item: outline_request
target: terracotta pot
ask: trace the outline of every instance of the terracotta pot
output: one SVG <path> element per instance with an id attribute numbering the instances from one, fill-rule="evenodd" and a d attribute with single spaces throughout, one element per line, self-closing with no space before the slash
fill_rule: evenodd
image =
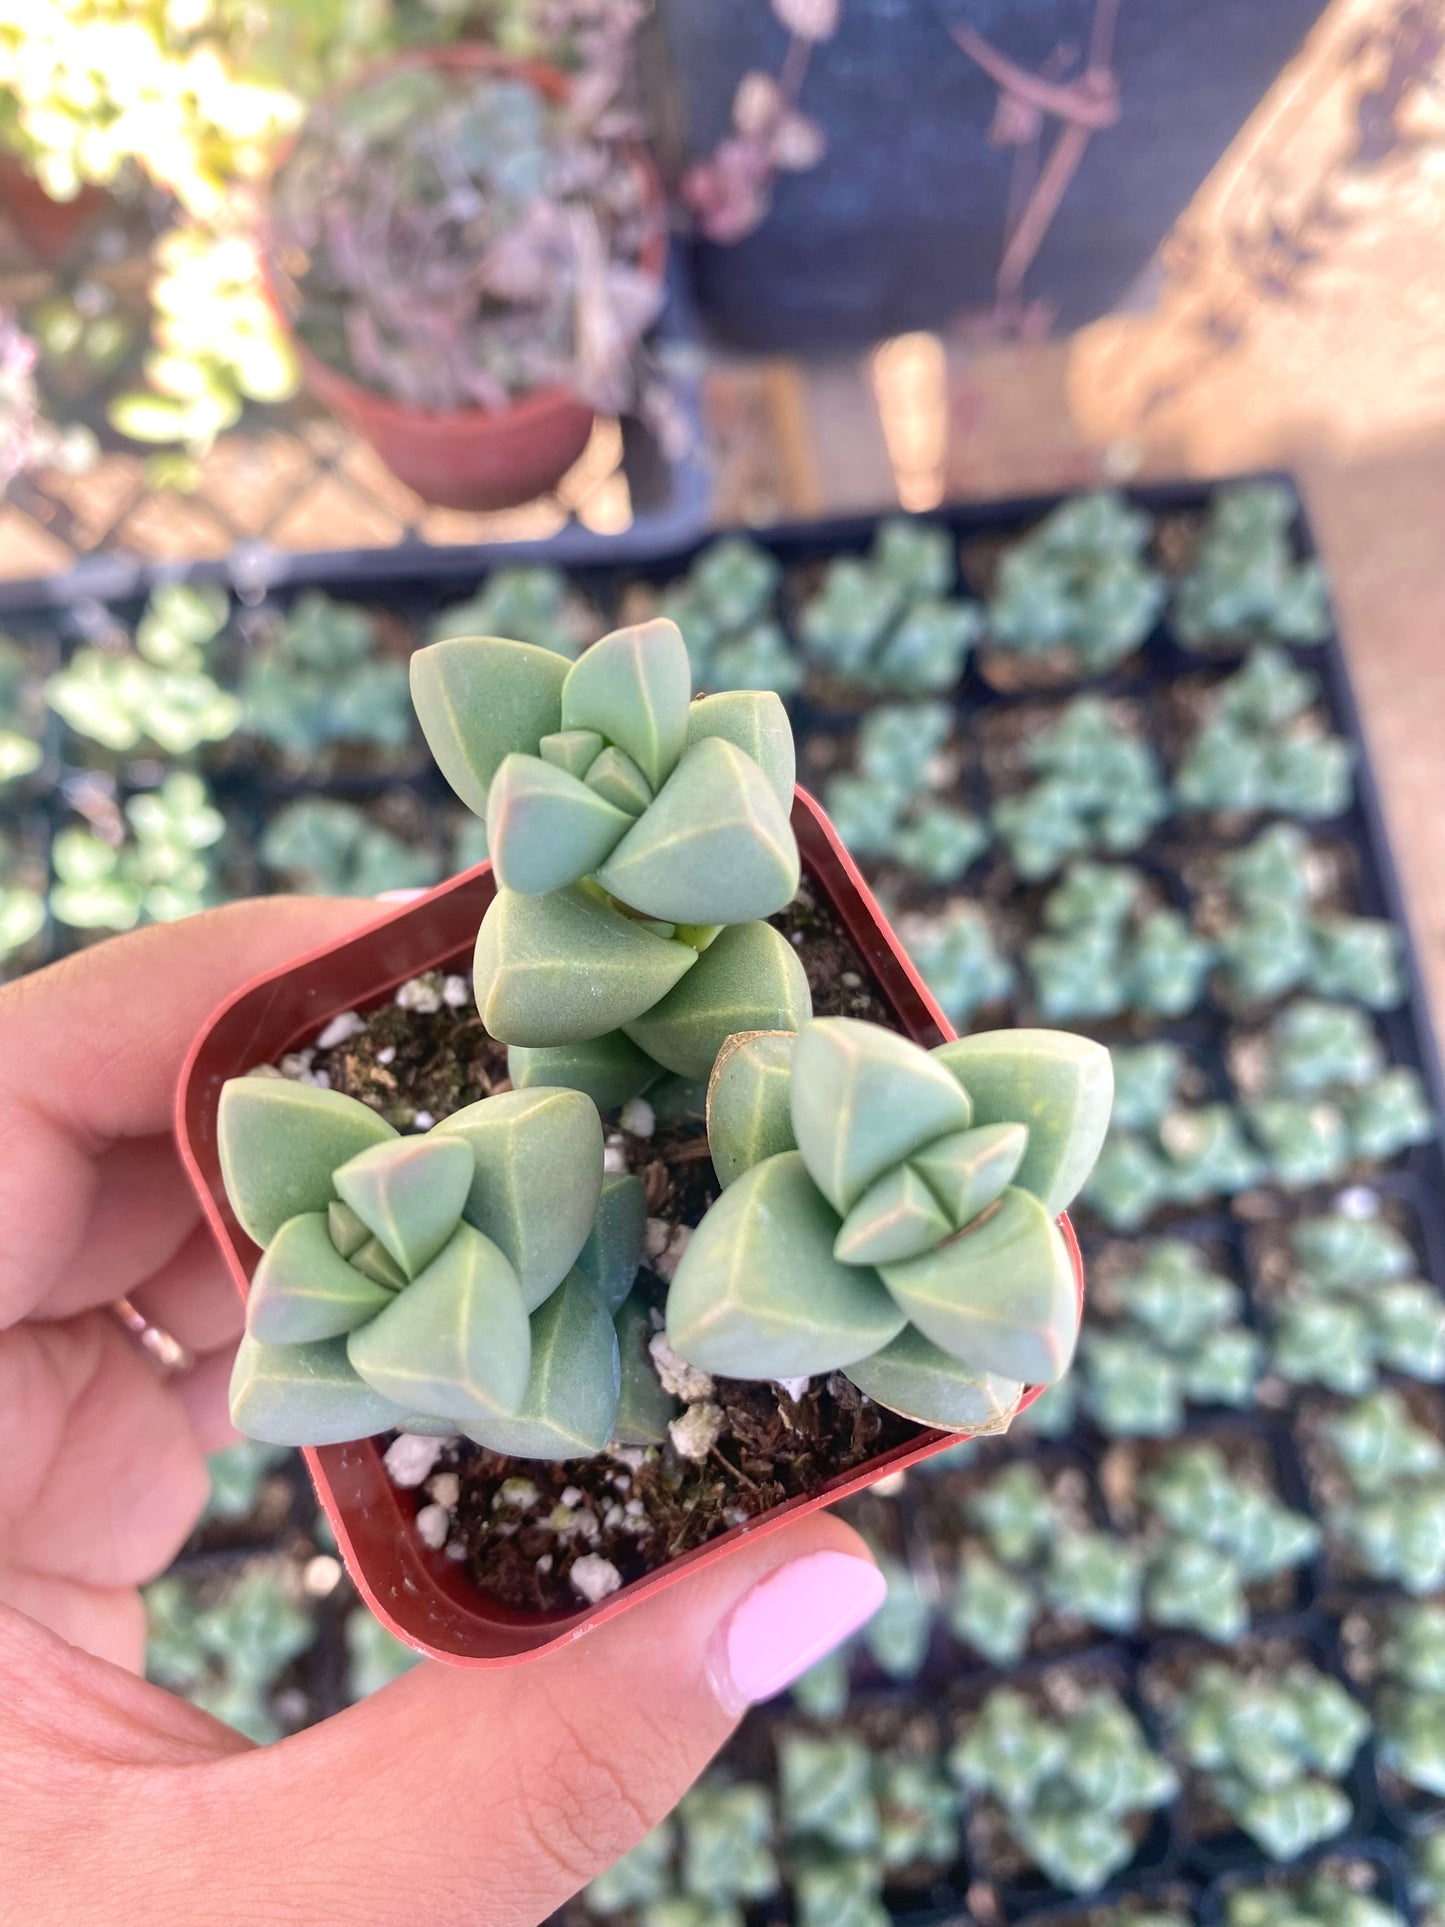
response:
<path id="1" fill-rule="evenodd" d="M 479 1593 L 463 1569 L 423 1543 L 414 1526 L 419 1496 L 390 1484 L 377 1439 L 305 1450 L 317 1491 L 358 1591 L 389 1630 L 430 1657 L 469 1667 L 514 1663 L 562 1644 L 712 1561 L 726 1558 L 744 1535 L 753 1539 L 957 1443 L 960 1435 L 918 1427 L 915 1438 L 681 1557 L 591 1607 L 550 1615 L 526 1615 Z M 361 932 L 259 978 L 228 999 L 201 1033 L 183 1071 L 177 1102 L 177 1133 L 182 1157 L 236 1285 L 244 1297 L 260 1254 L 235 1221 L 221 1179 L 215 1132 L 219 1094 L 224 1081 L 307 1043 L 335 1014 L 372 1005 L 413 975 L 433 969 L 469 970 L 479 922 L 496 889 L 486 863 L 441 886 Z M 838 917 L 905 1034 L 927 1048 L 953 1035 L 820 807 L 799 788 L 792 815 L 807 879 Z M 1081 1303 L 1084 1289 L 1081 1257 L 1067 1216 L 1059 1220 L 1074 1261 Z M 1040 1395 L 1031 1387 L 1021 1406 Z"/>
<path id="2" fill-rule="evenodd" d="M 54 199 L 13 154 L 0 153 L 0 208 L 36 260 L 46 266 L 54 266 L 63 261 L 83 233 L 114 198 L 103 188 L 86 183 L 68 202 Z"/>
<path id="3" fill-rule="evenodd" d="M 498 510 L 531 501 L 554 486 L 585 450 L 596 418 L 593 406 L 564 385 L 538 390 L 501 409 L 474 407 L 443 412 L 410 406 L 366 387 L 322 361 L 296 332 L 293 309 L 304 304 L 304 285 L 288 293 L 263 236 L 258 250 L 263 287 L 279 322 L 293 344 L 307 387 L 371 445 L 391 472 L 430 504 L 466 510 Z M 480 44 L 468 43 L 441 48 L 411 50 L 372 68 L 353 88 L 402 67 L 433 66 L 450 71 L 488 73 L 524 79 L 550 101 L 565 101 L 571 85 L 566 74 L 547 63 L 513 58 Z M 667 246 L 664 192 L 650 158 L 638 147 L 631 156 L 657 214 L 655 227 L 640 260 L 660 281 L 665 270 Z M 278 172 L 289 156 L 289 145 L 277 163 Z"/>

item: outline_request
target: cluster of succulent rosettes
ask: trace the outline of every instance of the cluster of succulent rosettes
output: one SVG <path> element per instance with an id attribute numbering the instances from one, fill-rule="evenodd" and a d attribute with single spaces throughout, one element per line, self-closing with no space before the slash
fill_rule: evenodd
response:
<path id="1" fill-rule="evenodd" d="M 440 854 L 432 845 L 408 842 L 356 805 L 335 797 L 313 795 L 301 797 L 283 807 L 267 823 L 258 848 L 263 867 L 289 889 L 308 894 L 373 897 L 387 891 L 430 887 L 443 874 Z M 457 869 L 469 867 L 458 852 Z"/>
<path id="2" fill-rule="evenodd" d="M 1233 1888 L 1224 1904 L 1224 1927 L 1407 1927 L 1405 1916 L 1371 1891 L 1363 1891 L 1355 1871 L 1347 1866 L 1338 1870 L 1320 1869 L 1288 1883 Z M 1371 1868 L 1370 1878 L 1378 1882 L 1380 1875 Z"/>
<path id="3" fill-rule="evenodd" d="M 1412 1603 L 1396 1610 L 1379 1656 L 1379 1683 L 1374 1700 L 1377 1756 L 1380 1764 L 1405 1783 L 1431 1795 L 1445 1796 L 1445 1607 L 1437 1603 Z"/>
<path id="4" fill-rule="evenodd" d="M 171 922 L 219 901 L 218 858 L 228 825 L 201 776 L 190 770 L 172 770 L 157 789 L 138 791 L 124 804 L 119 840 L 77 823 L 58 831 L 51 846 L 52 886 L 48 902 L 54 919 L 72 929 L 124 931 L 146 922 Z"/>
<path id="5" fill-rule="evenodd" d="M 1248 1588 L 1299 1568 L 1313 1557 L 1320 1543 L 1319 1530 L 1308 1517 L 1289 1508 L 1262 1482 L 1232 1470 L 1223 1452 L 1211 1443 L 1200 1443 L 1178 1448 L 1140 1482 L 1148 1551 L 1145 1603 L 1148 1618 L 1158 1626 L 1192 1630 L 1218 1642 L 1234 1642 L 1247 1631 L 1252 1617 Z"/>
<path id="6" fill-rule="evenodd" d="M 0 966 L 11 958 L 20 958 L 42 933 L 45 924 L 46 904 L 43 888 L 45 877 L 45 859 L 41 850 L 28 850 L 0 830 Z"/>
<path id="7" fill-rule="evenodd" d="M 1175 793 L 1181 809 L 1251 813 L 1265 811 L 1309 819 L 1333 818 L 1349 807 L 1353 791 L 1354 749 L 1345 739 L 1329 735 L 1316 707 L 1321 687 L 1314 673 L 1296 666 L 1282 649 L 1266 645 L 1253 650 L 1243 667 L 1216 687 L 1207 712 L 1185 750 L 1175 776 Z"/>
<path id="8" fill-rule="evenodd" d="M 895 928 L 933 996 L 955 1027 L 967 1025 L 979 1011 L 1000 1004 L 1013 993 L 1018 975 L 984 907 L 968 899 L 954 899 L 938 910 L 906 912 L 895 919 Z"/>
<path id="9" fill-rule="evenodd" d="M 215 1592 L 180 1574 L 167 1574 L 145 1590 L 147 1625 L 146 1670 L 148 1678 L 191 1701 L 260 1745 L 276 1741 L 285 1730 L 274 1705 L 284 1674 L 317 1638 L 317 1621 L 296 1596 L 295 1581 L 282 1558 L 252 1561 L 231 1584 Z"/>
<path id="10" fill-rule="evenodd" d="M 1189 569 L 1175 587 L 1171 613 L 1173 627 L 1180 640 L 1193 648 L 1269 639 L 1295 644 L 1318 644 L 1329 632 L 1327 589 L 1318 563 L 1296 558 L 1290 538 L 1296 507 L 1291 492 L 1279 484 L 1258 483 L 1221 491 L 1216 495 Z"/>
<path id="11" fill-rule="evenodd" d="M 1125 854 L 1139 848 L 1170 811 L 1169 796 L 1156 755 L 1106 700 L 1091 696 L 1075 698 L 1058 713 L 1057 720 L 1028 740 L 1023 755 L 1034 780 L 1019 793 L 999 798 L 993 805 L 993 826 L 1020 877 L 1038 882 L 1054 874 L 1074 856 Z"/>
<path id="12" fill-rule="evenodd" d="M 412 658 L 413 693 L 424 730 L 441 769 L 465 804 L 484 819 L 499 889 L 480 928 L 473 971 L 478 1006 L 489 1033 L 510 1046 L 513 1083 L 566 1084 L 585 1091 L 603 1108 L 625 1101 L 668 1072 L 691 1080 L 706 1076 L 723 1041 L 739 1029 L 797 1025 L 811 1010 L 805 975 L 792 946 L 763 920 L 788 905 L 800 879 L 800 854 L 790 824 L 795 762 L 791 729 L 778 696 L 761 690 L 721 693 L 693 701 L 686 650 L 675 624 L 660 619 L 605 636 L 572 665 L 549 651 L 496 638 L 462 638 L 430 645 Z"/>
<path id="13" fill-rule="evenodd" d="M 1288 1235 L 1294 1262 L 1283 1293 L 1271 1303 L 1273 1371 L 1287 1383 L 1317 1385 L 1351 1398 L 1373 1389 L 1381 1368 L 1430 1383 L 1445 1380 L 1445 1301 L 1434 1286 L 1417 1276 L 1417 1261 L 1409 1242 L 1384 1219 L 1334 1214 L 1298 1221 Z"/>
<path id="14" fill-rule="evenodd" d="M 594 611 L 561 570 L 542 565 L 523 565 L 495 569 L 473 597 L 443 609 L 428 626 L 428 641 L 435 642 L 470 636 L 504 636 L 550 650 L 569 659 L 575 659 L 593 638 L 596 628 Z"/>
<path id="15" fill-rule="evenodd" d="M 1083 1194 L 1087 1205 L 1114 1231 L 1131 1232 L 1144 1225 L 1156 1210 L 1169 1206 L 1192 1208 L 1215 1196 L 1233 1196 L 1260 1183 L 1269 1172 L 1265 1158 L 1246 1135 L 1239 1115 L 1230 1103 L 1187 1104 L 1183 1097 L 1188 1082 L 1202 1079 L 1180 1046 L 1160 1042 L 1112 1051 L 1117 1091 L 1113 1125 Z"/>
<path id="16" fill-rule="evenodd" d="M 243 732 L 264 742 L 289 763 L 305 767 L 328 750 L 350 746 L 381 752 L 402 752 L 415 742 L 415 729 L 404 659 L 383 652 L 377 622 L 367 610 L 310 590 L 248 648 L 240 692 L 244 710 Z"/>
<path id="17" fill-rule="evenodd" d="M 826 787 L 825 802 L 834 827 L 854 856 L 891 858 L 927 882 L 940 885 L 957 881 L 990 844 L 990 830 L 972 813 L 958 808 L 940 795 L 953 781 L 956 762 L 946 753 L 955 718 L 952 708 L 940 701 L 882 705 L 868 712 L 857 733 L 857 771 L 834 777 Z"/>
<path id="18" fill-rule="evenodd" d="M 35 772 L 43 762 L 43 699 L 38 679 L 25 647 L 11 638 L 0 633 L 0 790 Z"/>
<path id="19" fill-rule="evenodd" d="M 400 1136 L 368 1107 L 336 1091 L 254 1075 L 227 1082 L 219 1099 L 218 1144 L 227 1197 L 244 1232 L 263 1249 L 247 1300 L 247 1325 L 231 1383 L 232 1419 L 247 1435 L 276 1443 L 320 1445 L 366 1437 L 389 1428 L 466 1436 L 498 1452 L 550 1460 L 590 1456 L 613 1438 L 620 1397 L 619 1345 L 613 1321 L 628 1295 L 640 1260 L 645 1212 L 638 1179 L 604 1172 L 601 1125 L 594 1105 L 577 1091 L 537 1089 L 484 1098 L 421 1135 Z"/>
<path id="20" fill-rule="evenodd" d="M 983 615 L 977 604 L 953 597 L 957 569 L 948 531 L 897 517 L 880 524 L 868 557 L 841 556 L 828 563 L 819 589 L 801 612 L 800 631 L 807 655 L 814 664 L 851 684 L 901 694 L 945 692 L 959 683 L 970 648 L 982 629 Z"/>
<path id="21" fill-rule="evenodd" d="M 1038 1014 L 1050 1022 L 1102 1020 L 1132 1011 L 1173 1018 L 1190 1012 L 1200 1000 L 1213 960 L 1213 946 L 1194 932 L 1187 917 L 1177 909 L 1151 901 L 1144 874 L 1131 866 L 1075 861 L 1046 899 L 1042 910 L 1046 933 L 1030 941 L 1026 953 Z"/>
<path id="22" fill-rule="evenodd" d="M 737 690 L 771 690 L 783 697 L 796 693 L 802 682 L 802 664 L 776 617 L 776 597 L 783 570 L 771 554 L 746 537 L 729 536 L 710 544 L 694 561 L 685 578 L 664 594 L 657 613 L 676 622 L 688 649 L 694 688 L 711 692 Z"/>
<path id="23" fill-rule="evenodd" d="M 1233 913 L 1219 933 L 1218 948 L 1228 987 L 1242 1000 L 1272 999 L 1302 988 L 1322 997 L 1351 999 L 1377 1011 L 1396 1008 L 1406 997 L 1401 934 L 1389 921 L 1312 908 L 1318 860 L 1308 836 L 1295 824 L 1274 824 L 1221 865 Z"/>
<path id="24" fill-rule="evenodd" d="M 1348 1496 L 1330 1507 L 1326 1521 L 1329 1532 L 1370 1577 L 1395 1582 L 1412 1594 L 1431 1593 L 1445 1584 L 1445 1448 L 1432 1430 L 1414 1418 L 1404 1398 L 1394 1389 L 1379 1389 L 1326 1421 L 1323 1430 L 1342 1470 Z"/>
<path id="25" fill-rule="evenodd" d="M 1056 509 L 1003 557 L 988 608 L 989 644 L 1011 653 L 1036 657 L 1061 654 L 1078 669 L 1089 673 L 1106 671 L 1138 648 L 1152 631 L 1165 601 L 1164 583 L 1147 562 L 1152 519 L 1110 490 L 1076 496 Z"/>
<path id="26" fill-rule="evenodd" d="M 721 1051 L 707 1090 L 708 1141 L 723 1192 L 694 1233 L 672 1280 L 667 1301 L 667 1339 L 679 1356 L 700 1369 L 731 1377 L 784 1380 L 842 1370 L 868 1397 L 921 1423 L 951 1430 L 1001 1430 L 1028 1384 L 1045 1385 L 1062 1376 L 1072 1357 L 1080 1316 L 1075 1269 L 1057 1219 L 1086 1177 L 1107 1126 L 1111 1089 L 1108 1053 L 1088 1040 L 1064 1033 L 1019 1030 L 981 1033 L 927 1051 L 890 1031 L 848 1018 L 806 1022 L 798 1032 L 743 1033 Z"/>
<path id="27" fill-rule="evenodd" d="M 1138 1722 L 1117 1694 L 1106 1687 L 1082 1694 L 1072 1706 L 1041 1708 L 1015 1689 L 999 1686 L 988 1697 L 948 1757 L 951 1772 L 970 1794 L 992 1798 L 1002 1810 L 1009 1833 L 1053 1884 L 1074 1893 L 1094 1892 L 1133 1858 L 1139 1842 L 1129 1823 L 1170 1801 L 1178 1790 L 1177 1776 L 1169 1764 L 1152 1751 Z"/>
<path id="28" fill-rule="evenodd" d="M 1305 1662 L 1244 1672 L 1219 1662 L 1202 1665 L 1181 1697 L 1166 1711 L 1174 1745 L 1183 1761 L 1206 1777 L 1209 1791 L 1268 1857 L 1287 1861 L 1341 1832 L 1353 1816 L 1352 1801 L 1338 1782 L 1348 1771 L 1371 1726 L 1363 1707 L 1335 1680 Z"/>

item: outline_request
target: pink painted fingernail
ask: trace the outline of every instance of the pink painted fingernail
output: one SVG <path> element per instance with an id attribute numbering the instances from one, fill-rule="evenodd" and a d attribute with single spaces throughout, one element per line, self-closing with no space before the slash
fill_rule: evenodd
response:
<path id="1" fill-rule="evenodd" d="M 714 1639 L 708 1662 L 709 1677 L 720 1701 L 732 1713 L 779 1693 L 861 1627 L 883 1603 L 887 1589 L 885 1578 L 870 1561 L 840 1552 L 822 1551 L 780 1567 L 754 1586 L 734 1608 Z"/>

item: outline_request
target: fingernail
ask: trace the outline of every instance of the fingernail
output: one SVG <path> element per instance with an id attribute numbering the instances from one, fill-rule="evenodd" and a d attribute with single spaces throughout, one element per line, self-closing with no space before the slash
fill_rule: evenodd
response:
<path id="1" fill-rule="evenodd" d="M 825 1550 L 780 1567 L 754 1586 L 736 1605 L 714 1639 L 708 1662 L 709 1679 L 724 1708 L 734 1713 L 776 1695 L 858 1630 L 882 1605 L 888 1588 L 881 1572 L 867 1559 Z"/>

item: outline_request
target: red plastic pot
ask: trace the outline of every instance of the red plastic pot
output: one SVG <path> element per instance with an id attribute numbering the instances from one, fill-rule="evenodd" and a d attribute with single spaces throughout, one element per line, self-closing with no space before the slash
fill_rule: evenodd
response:
<path id="1" fill-rule="evenodd" d="M 960 1435 L 919 1427 L 915 1438 L 682 1556 L 593 1606 L 551 1615 L 526 1615 L 479 1593 L 461 1567 L 424 1545 L 414 1526 L 419 1496 L 390 1484 L 377 1439 L 305 1450 L 317 1491 L 358 1591 L 389 1630 L 430 1657 L 469 1667 L 516 1662 L 567 1642 L 709 1562 L 725 1558 L 744 1536 L 756 1538 L 957 1443 Z M 334 1014 L 375 1004 L 412 976 L 433 969 L 469 969 L 478 925 L 496 890 L 488 864 L 441 886 L 341 943 L 323 948 L 253 981 L 221 1006 L 192 1047 L 179 1088 L 176 1123 L 182 1158 L 236 1285 L 244 1296 L 261 1253 L 239 1228 L 221 1182 L 216 1136 L 218 1097 L 224 1081 L 307 1044 Z M 895 937 L 854 864 L 818 804 L 798 788 L 792 815 L 806 877 L 840 920 L 905 1034 L 928 1048 L 954 1034 Z M 1059 1220 L 1074 1261 L 1081 1303 L 1085 1283 L 1077 1244 L 1067 1216 Z M 1024 1393 L 1021 1410 L 1040 1395 L 1033 1387 Z"/>
<path id="2" fill-rule="evenodd" d="M 113 198 L 104 188 L 86 183 L 68 202 L 54 199 L 13 154 L 4 153 L 0 155 L 0 208 L 37 261 L 46 266 L 55 266 L 64 260 L 80 237 L 107 204 L 113 204 Z"/>
<path id="3" fill-rule="evenodd" d="M 368 442 L 393 474 L 430 504 L 466 510 L 498 510 L 531 501 L 554 486 L 585 450 L 596 418 L 593 406 L 565 386 L 555 386 L 521 397 L 505 409 L 472 408 L 443 412 L 409 406 L 369 389 L 323 362 L 296 333 L 293 310 L 304 303 L 304 288 L 286 290 L 264 238 L 259 253 L 262 282 L 272 308 L 293 345 L 308 388 Z M 400 54 L 370 70 L 354 87 L 401 67 L 432 66 L 451 71 L 484 72 L 524 79 L 550 101 L 565 101 L 571 85 L 565 73 L 547 63 L 510 57 L 482 44 L 466 43 Z M 667 246 L 664 192 L 650 157 L 639 147 L 632 151 L 632 162 L 642 175 L 657 218 L 640 262 L 660 280 L 665 269 Z M 277 164 L 284 166 L 289 146 Z"/>

